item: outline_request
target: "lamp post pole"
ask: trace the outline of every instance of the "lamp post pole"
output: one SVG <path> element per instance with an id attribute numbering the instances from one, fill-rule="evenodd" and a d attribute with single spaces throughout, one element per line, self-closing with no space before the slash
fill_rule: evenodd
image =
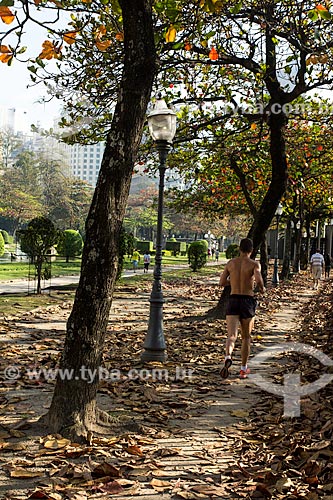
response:
<path id="1" fill-rule="evenodd" d="M 162 276 L 162 239 L 163 217 L 164 195 L 164 182 L 167 156 L 172 146 L 172 141 L 176 131 L 176 113 L 168 108 L 164 100 L 159 98 L 156 103 L 155 108 L 148 117 L 148 124 L 150 133 L 155 142 L 156 148 L 159 155 L 159 183 L 158 206 L 158 214 L 156 240 L 156 248 L 154 272 L 154 279 L 150 299 L 150 309 L 148 329 L 143 346 L 144 350 L 141 355 L 142 362 L 153 361 L 165 362 L 167 356 L 163 328 L 163 307 L 164 301 L 161 282 Z"/>
<path id="2" fill-rule="evenodd" d="M 273 275 L 272 279 L 272 283 L 273 285 L 277 285 L 279 284 L 278 265 L 278 243 L 279 225 L 279 221 L 282 214 L 282 205 L 279 203 L 275 213 L 276 219 L 276 237 L 274 265 Z"/>
<path id="3" fill-rule="evenodd" d="M 156 248 L 154 274 L 154 280 L 150 297 L 150 311 L 148 327 L 148 331 L 144 343 L 145 350 L 141 356 L 141 361 L 165 361 L 166 357 L 166 348 L 163 330 L 163 307 L 164 301 L 161 283 L 162 275 L 162 237 L 163 217 L 164 195 L 164 182 L 166 166 L 166 159 L 171 146 L 167 141 L 156 141 L 156 148 L 159 154 L 159 183 L 158 206 L 157 232 L 156 235 Z"/>

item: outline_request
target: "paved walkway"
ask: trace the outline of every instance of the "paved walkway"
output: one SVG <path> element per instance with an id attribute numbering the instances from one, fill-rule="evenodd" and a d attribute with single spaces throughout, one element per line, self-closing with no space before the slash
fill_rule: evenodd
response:
<path id="1" fill-rule="evenodd" d="M 99 407 L 127 416 L 142 426 L 142 430 L 132 437 L 131 446 L 139 446 L 142 454 L 122 458 L 122 445 L 106 445 L 102 452 L 117 467 L 124 467 L 126 479 L 115 479 L 110 491 L 119 484 L 123 487 L 116 495 L 119 500 L 160 500 L 214 498 L 231 500 L 237 498 L 237 473 L 242 470 L 242 455 L 248 446 L 246 436 L 249 412 L 259 403 L 263 393 L 251 380 L 239 380 L 239 345 L 236 350 L 230 378 L 223 382 L 219 376 L 219 364 L 223 356 L 225 335 L 221 324 L 200 320 L 200 310 L 204 300 L 202 292 L 181 297 L 174 289 L 165 309 L 165 329 L 174 335 L 168 339 L 172 361 L 164 366 L 170 370 L 178 364 L 184 368 L 194 370 L 193 379 L 167 383 L 154 383 L 143 380 L 121 380 L 117 383 L 105 386 L 98 394 Z M 105 351 L 111 355 L 112 366 L 143 367 L 138 361 L 142 347 L 142 332 L 146 330 L 148 310 L 147 292 L 141 291 L 132 296 L 120 295 L 113 301 Z M 253 343 L 253 356 L 265 347 L 284 342 L 291 332 L 297 330 L 300 320 L 300 306 L 310 299 L 314 291 L 304 288 L 297 297 L 281 299 L 281 308 L 256 328 L 262 340 Z M 15 327 L 20 335 L 25 334 L 24 342 L 35 349 L 43 347 L 43 357 L 57 354 L 48 343 L 52 337 L 58 340 L 60 333 L 64 332 L 68 310 L 62 310 L 58 316 L 53 311 L 51 321 L 45 312 L 14 321 L 13 328 L 2 339 L 14 342 L 17 349 L 20 340 L 14 338 Z M 64 461 L 55 464 L 53 456 L 42 455 L 35 463 L 43 478 L 42 484 L 46 486 L 57 480 L 60 488 Z M 17 499 L 26 499 L 26 488 L 33 485 L 33 479 L 16 480 L 3 473 L 1 480 L 4 491 L 13 490 Z M 21 411 L 25 403 L 31 411 L 33 387 L 22 387 L 10 393 L 9 404 Z M 44 387 L 36 403 L 38 411 L 48 407 L 52 393 L 50 387 Z M 86 453 L 94 459 L 101 450 L 100 445 Z M 263 364 L 255 372 L 267 377 L 267 369 Z M 37 445 L 39 437 L 30 435 L 31 448 Z M 78 460 L 75 466 L 76 477 L 80 477 L 81 466 Z M 52 463 L 52 478 L 48 477 L 49 464 Z M 6 417 L 18 419 L 17 412 Z M 85 487 L 77 486 L 83 496 Z M 59 498 L 71 498 L 62 496 L 59 488 Z M 27 451 L 21 451 L 23 459 Z M 283 371 L 283 364 L 278 367 Z"/>
<path id="2" fill-rule="evenodd" d="M 3 282 L 0 281 L 0 295 L 5 294 L 34 293 L 36 289 L 36 280 L 20 279 Z M 52 287 L 64 287 L 78 284 L 79 280 L 79 275 L 54 277 L 49 280 L 42 280 L 42 291 L 48 291 Z M 186 264 L 181 265 L 172 265 L 163 267 L 164 271 L 188 268 Z M 135 275 L 132 270 L 125 270 L 122 275 L 123 279 Z M 216 265 L 216 261 L 210 261 L 206 264 L 210 266 Z M 219 265 L 225 264 L 226 260 L 220 260 L 218 264 Z M 136 274 L 143 274 L 143 270 L 140 268 Z M 151 268 L 148 273 L 153 275 L 153 268 Z"/>

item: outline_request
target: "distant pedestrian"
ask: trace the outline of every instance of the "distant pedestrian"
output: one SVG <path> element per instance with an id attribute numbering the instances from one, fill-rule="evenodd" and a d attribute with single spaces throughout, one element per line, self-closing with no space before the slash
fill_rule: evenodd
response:
<path id="1" fill-rule="evenodd" d="M 215 250 L 215 248 L 212 248 L 211 252 L 212 260 L 214 258 Z"/>
<path id="2" fill-rule="evenodd" d="M 138 266 L 140 259 L 140 255 L 137 249 L 134 249 L 133 253 L 132 254 L 132 263 L 134 274 L 138 268 Z"/>
<path id="3" fill-rule="evenodd" d="M 328 253 L 327 252 L 324 254 L 325 272 L 325 277 L 329 278 L 332 261 L 332 259 Z"/>
<path id="4" fill-rule="evenodd" d="M 217 248 L 215 251 L 215 259 L 217 263 L 219 260 L 219 251 Z"/>
<path id="5" fill-rule="evenodd" d="M 148 272 L 149 266 L 151 261 L 151 257 L 149 252 L 145 252 L 144 257 L 143 255 L 144 267 L 144 273 Z"/>
<path id="6" fill-rule="evenodd" d="M 324 259 L 323 255 L 321 254 L 320 249 L 317 249 L 315 253 L 311 256 L 310 263 L 311 270 L 313 278 L 313 287 L 314 289 L 318 289 L 320 279 L 321 279 L 323 267 L 325 262 Z"/>

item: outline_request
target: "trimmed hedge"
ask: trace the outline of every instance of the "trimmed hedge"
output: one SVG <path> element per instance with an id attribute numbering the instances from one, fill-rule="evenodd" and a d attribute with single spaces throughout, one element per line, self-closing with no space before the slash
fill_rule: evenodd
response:
<path id="1" fill-rule="evenodd" d="M 135 244 L 137 249 L 140 253 L 151 252 L 153 251 L 153 242 L 144 240 L 140 241 L 139 240 L 135 242 Z"/>
<path id="2" fill-rule="evenodd" d="M 166 250 L 168 250 L 172 252 L 173 256 L 177 256 L 178 254 L 185 255 L 186 255 L 186 243 L 184 242 L 175 241 L 171 240 L 167 240 L 166 243 Z"/>
<path id="3" fill-rule="evenodd" d="M 7 231 L 3 229 L 0 229 L 0 231 L 3 237 L 4 241 L 5 245 L 6 244 L 10 243 L 10 240 L 9 235 Z"/>
<path id="4" fill-rule="evenodd" d="M 208 248 L 208 243 L 203 240 L 199 240 L 191 243 L 188 249 L 188 260 L 190 268 L 195 272 L 205 266 L 207 262 L 207 258 L 208 254 L 207 252 Z"/>
<path id="5" fill-rule="evenodd" d="M 0 255 L 1 257 L 4 253 L 5 249 L 5 242 L 1 231 L 0 233 Z"/>
<path id="6" fill-rule="evenodd" d="M 61 239 L 57 246 L 58 253 L 66 257 L 66 262 L 69 262 L 69 258 L 73 258 L 77 256 L 81 255 L 83 247 L 83 240 L 81 234 L 77 231 L 72 229 L 68 229 L 63 231 Z"/>
<path id="7" fill-rule="evenodd" d="M 226 257 L 227 259 L 231 259 L 239 256 L 239 245 L 235 244 L 230 244 L 227 249 L 226 252 Z"/>

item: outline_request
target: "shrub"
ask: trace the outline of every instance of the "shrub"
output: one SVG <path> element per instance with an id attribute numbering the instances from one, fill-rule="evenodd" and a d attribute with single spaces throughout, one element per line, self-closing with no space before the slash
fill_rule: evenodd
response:
<path id="1" fill-rule="evenodd" d="M 131 232 L 126 232 L 123 228 L 122 230 L 126 236 L 126 252 L 128 257 L 130 257 L 133 253 L 135 247 L 136 249 L 136 244 L 138 240 L 138 238 L 134 237 L 133 233 Z"/>
<path id="2" fill-rule="evenodd" d="M 235 244 L 230 244 L 227 249 L 226 252 L 226 257 L 227 259 L 231 259 L 239 256 L 239 245 Z"/>
<path id="3" fill-rule="evenodd" d="M 172 241 L 175 239 L 171 239 L 167 241 L 166 242 L 166 250 L 168 250 L 172 252 L 173 256 L 177 256 L 180 252 L 183 255 L 187 254 L 186 253 L 186 243 L 184 242 Z"/>
<path id="4" fill-rule="evenodd" d="M 5 246 L 4 238 L 3 237 L 2 232 L 0 232 L 0 256 L 2 256 L 4 254 Z"/>
<path id="5" fill-rule="evenodd" d="M 191 243 L 188 249 L 188 260 L 190 267 L 194 272 L 202 268 L 207 262 L 207 255 L 208 243 L 203 240 L 199 240 Z"/>
<path id="6" fill-rule="evenodd" d="M 83 246 L 83 240 L 81 235 L 78 231 L 71 229 L 63 231 L 61 240 L 57 246 L 57 250 L 59 254 L 66 257 L 66 262 L 69 262 L 69 258 L 73 258 L 77 256 L 81 255 Z"/>
<path id="7" fill-rule="evenodd" d="M 10 241 L 8 232 L 5 230 L 1 229 L 0 231 L 3 237 L 5 245 L 6 243 L 7 245 Z"/>
<path id="8" fill-rule="evenodd" d="M 133 235 L 133 233 L 129 233 L 122 227 L 120 234 L 118 252 L 118 264 L 117 275 L 116 280 L 119 280 L 121 277 L 124 265 L 124 256 L 126 255 L 131 256 L 133 252 L 136 247 L 137 239 Z"/>
<path id="9" fill-rule="evenodd" d="M 145 241 L 147 240 L 139 241 L 140 240 L 136 241 L 136 246 L 137 250 L 141 253 L 151 252 L 153 249 L 153 242 L 151 241 Z"/>
<path id="10" fill-rule="evenodd" d="M 37 294 L 41 294 L 41 280 L 45 270 L 44 278 L 49 275 L 49 265 L 48 261 L 49 257 L 48 252 L 53 246 L 58 244 L 61 236 L 59 232 L 55 227 L 51 220 L 44 217 L 38 217 L 29 222 L 26 230 L 21 230 L 17 233 L 20 238 L 21 250 L 28 255 L 35 266 L 37 278 Z"/>

